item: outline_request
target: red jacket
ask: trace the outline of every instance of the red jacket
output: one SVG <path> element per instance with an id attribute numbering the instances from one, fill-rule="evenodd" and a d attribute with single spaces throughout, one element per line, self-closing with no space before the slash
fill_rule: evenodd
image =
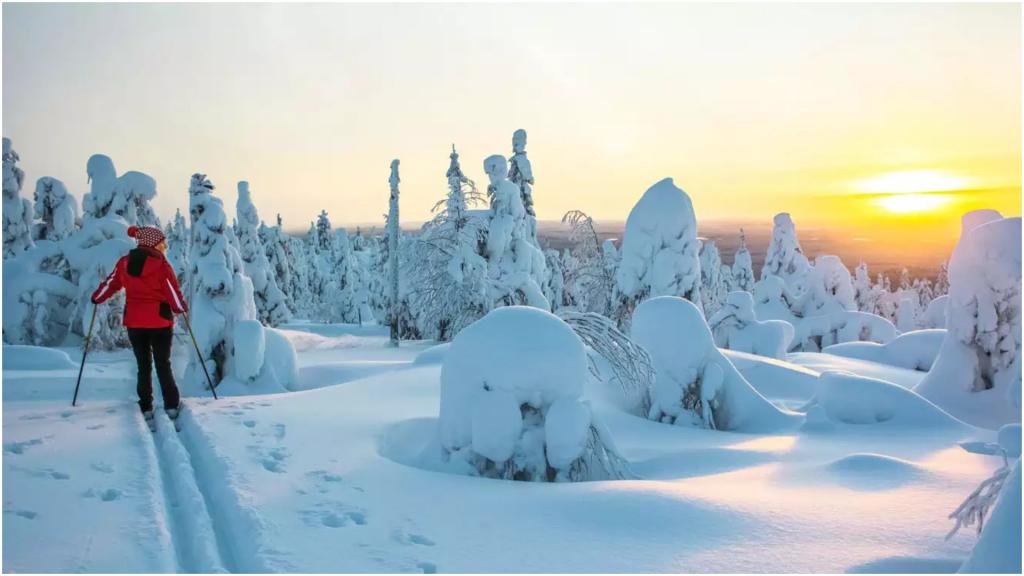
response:
<path id="1" fill-rule="evenodd" d="M 159 251 L 144 247 L 139 247 L 120 258 L 113 270 L 92 295 L 92 302 L 98 304 L 108 300 L 123 287 L 127 293 L 123 323 L 127 328 L 164 328 L 173 326 L 173 314 L 186 312 L 187 308 L 175 274 L 171 266 Z"/>

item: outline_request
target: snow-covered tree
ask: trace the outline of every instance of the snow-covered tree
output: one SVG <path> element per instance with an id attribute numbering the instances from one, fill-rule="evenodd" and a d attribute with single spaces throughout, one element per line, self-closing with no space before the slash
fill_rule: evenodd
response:
<path id="1" fill-rule="evenodd" d="M 969 213 L 964 216 L 963 232 L 950 261 L 950 288 L 947 309 L 947 333 L 932 369 L 915 389 L 920 394 L 964 421 L 979 426 L 993 427 L 1020 420 L 1021 398 L 1021 218 L 1001 218 L 987 211 L 981 214 Z"/>
<path id="2" fill-rule="evenodd" d="M 63 182 L 55 178 L 49 177 L 42 177 L 37 180 L 34 196 L 34 208 L 35 216 L 39 221 L 35 226 L 33 236 L 35 240 L 47 240 L 60 241 L 72 234 L 76 228 L 78 219 L 78 207 L 75 198 L 69 194 Z"/>
<path id="3" fill-rule="evenodd" d="M 548 248 L 544 253 L 548 275 L 543 288 L 545 296 L 551 304 L 554 312 L 566 305 L 565 273 L 562 266 L 561 254 L 557 250 Z"/>
<path id="4" fill-rule="evenodd" d="M 420 235 L 412 244 L 414 255 L 409 259 L 410 269 L 407 296 L 411 312 L 422 337 L 448 341 L 463 328 L 483 316 L 489 308 L 487 262 L 479 252 L 480 221 L 469 218 L 469 206 L 484 202 L 474 182 L 463 174 L 459 161 L 459 156 L 453 147 L 447 172 L 448 192 L 445 199 L 435 205 L 435 217 L 424 225 Z"/>
<path id="5" fill-rule="evenodd" d="M 180 282 L 184 283 L 187 276 L 189 257 L 189 252 L 191 240 L 186 222 L 180 211 L 176 210 L 175 217 L 165 226 L 165 234 L 167 247 L 166 258 L 171 265 Z M 187 288 L 182 291 L 188 293 Z"/>
<path id="6" fill-rule="evenodd" d="M 570 240 L 572 242 L 571 257 L 565 270 L 566 282 L 566 290 L 570 295 L 577 310 L 584 312 L 593 312 L 607 316 L 611 314 L 612 296 L 615 282 L 614 269 L 608 262 L 609 257 L 614 258 L 614 254 L 608 256 L 606 248 L 597 235 L 592 218 L 581 211 L 576 210 L 566 213 L 561 220 L 571 227 Z"/>
<path id="7" fill-rule="evenodd" d="M 582 401 L 583 386 L 587 376 L 587 354 L 582 342 L 568 325 L 548 312 L 529 307 L 513 306 L 494 310 L 459 333 L 451 344 L 441 371 L 441 395 L 439 427 L 442 456 L 448 465 L 465 473 L 500 479 L 544 482 L 619 479 L 630 475 L 624 459 L 618 455 L 608 432 L 588 404 Z"/>
<path id="8" fill-rule="evenodd" d="M 251 279 L 254 291 L 254 298 L 259 320 L 266 325 L 276 326 L 288 321 L 291 317 L 291 312 L 288 308 L 285 296 L 276 281 L 276 276 L 267 258 L 265 249 L 259 236 L 260 221 L 257 210 L 252 200 L 248 182 L 240 181 L 237 185 L 238 195 L 236 207 L 237 237 L 245 274 Z"/>
<path id="9" fill-rule="evenodd" d="M 535 235 L 536 215 L 533 204 L 532 189 L 534 182 L 532 167 L 525 149 L 527 142 L 527 132 L 522 129 L 517 129 L 513 135 L 513 154 L 509 162 L 508 179 L 520 189 L 522 203 Z"/>
<path id="10" fill-rule="evenodd" d="M 8 259 L 28 249 L 33 246 L 32 231 L 32 223 L 33 211 L 31 201 L 20 196 L 24 178 L 24 172 L 16 165 L 20 159 L 18 153 L 13 149 L 11 140 L 6 137 L 2 139 L 3 192 L 3 203 L 2 207 L 3 221 L 3 259 Z"/>
<path id="11" fill-rule="evenodd" d="M 734 256 L 734 260 L 732 268 L 732 273 L 734 285 L 734 289 L 743 291 L 752 292 L 755 280 L 751 256 L 747 247 L 744 230 L 740 228 L 740 243 Z"/>
<path id="12" fill-rule="evenodd" d="M 720 263 L 720 274 L 722 286 L 726 294 L 735 290 L 735 280 L 732 274 L 732 267 L 724 263 Z"/>
<path id="13" fill-rule="evenodd" d="M 878 299 L 879 295 L 871 281 L 867 264 L 861 261 L 855 270 L 853 281 L 854 297 L 858 310 L 864 312 L 875 314 L 877 310 Z"/>
<path id="14" fill-rule="evenodd" d="M 234 387 L 228 390 L 233 393 L 251 392 L 254 386 L 267 391 L 280 390 L 290 385 L 296 374 L 294 349 L 286 337 L 269 328 L 264 328 L 258 321 L 252 281 L 245 275 L 243 259 L 229 240 L 227 223 L 221 199 L 213 195 L 214 186 L 204 174 L 197 173 L 192 176 L 189 190 L 191 225 L 194 241 L 190 255 L 190 273 L 195 291 L 190 316 L 195 337 L 215 386 L 230 381 Z M 191 355 L 184 382 L 188 386 L 208 386 L 197 357 Z"/>
<path id="15" fill-rule="evenodd" d="M 799 297 L 804 289 L 803 281 L 810 267 L 808 259 L 804 255 L 800 246 L 793 221 L 788 213 L 780 213 L 775 216 L 771 241 L 768 248 L 766 258 L 761 274 L 762 279 L 769 275 L 779 276 L 785 281 L 794 295 Z"/>
<path id="16" fill-rule="evenodd" d="M 717 246 L 713 240 L 708 239 L 702 242 L 699 254 L 701 275 L 701 299 L 704 312 L 709 316 L 715 313 L 721 306 L 725 299 L 727 292 L 721 273 L 721 258 Z"/>
<path id="17" fill-rule="evenodd" d="M 293 256 L 289 256 L 289 244 L 288 239 L 282 229 L 282 219 L 278 213 L 275 226 L 269 227 L 261 222 L 259 232 L 266 256 L 276 283 L 285 296 L 285 300 L 289 310 L 296 312 L 292 292 L 292 278 Z"/>
<path id="18" fill-rule="evenodd" d="M 87 217 L 102 218 L 109 214 L 121 217 L 130 225 L 159 226 L 159 221 L 149 203 L 156 195 L 156 183 L 153 178 L 141 172 L 129 171 L 118 177 L 113 162 L 108 156 L 97 154 L 90 157 L 87 163 L 87 172 L 91 185 L 90 192 L 83 197 L 83 212 Z"/>
<path id="19" fill-rule="evenodd" d="M 74 318 L 75 302 L 79 291 L 71 279 L 71 272 L 60 244 L 51 240 L 41 240 L 32 248 L 3 261 L 3 342 L 10 344 L 27 344 L 39 346 L 58 346 L 63 344 Z"/>
<path id="20" fill-rule="evenodd" d="M 665 178 L 649 188 L 631 211 L 627 220 L 621 248 L 621 259 L 617 270 L 614 297 L 616 309 L 614 317 L 621 326 L 627 326 L 633 309 L 645 299 L 658 296 L 679 296 L 701 305 L 701 276 L 695 214 L 689 196 L 674 184 L 672 178 Z"/>
<path id="21" fill-rule="evenodd" d="M 328 287 L 324 293 L 328 295 L 327 304 L 328 321 L 361 324 L 364 320 L 363 315 L 367 305 L 366 300 L 367 296 L 358 262 L 352 249 L 347 232 L 344 228 L 338 228 L 333 231 L 331 264 Z"/>
<path id="22" fill-rule="evenodd" d="M 394 158 L 390 165 L 389 187 L 390 185 L 389 210 L 387 218 L 388 274 L 388 289 L 389 301 L 388 324 L 390 328 L 390 345 L 395 347 L 399 346 L 400 330 L 399 324 L 401 313 L 399 297 L 400 242 L 399 211 L 399 185 L 400 181 L 399 170 L 400 161 Z"/>
<path id="23" fill-rule="evenodd" d="M 948 294 L 949 288 L 948 261 L 943 261 L 940 265 L 934 285 L 933 289 L 934 297 L 942 296 Z"/>
<path id="24" fill-rule="evenodd" d="M 486 246 L 489 276 L 492 287 L 491 295 L 495 306 L 524 304 L 550 311 L 550 305 L 541 288 L 546 274 L 544 257 L 537 244 L 524 208 L 520 189 L 508 179 L 508 164 L 502 155 L 493 155 L 484 160 L 484 169 L 490 181 L 488 195 L 491 201 Z"/>

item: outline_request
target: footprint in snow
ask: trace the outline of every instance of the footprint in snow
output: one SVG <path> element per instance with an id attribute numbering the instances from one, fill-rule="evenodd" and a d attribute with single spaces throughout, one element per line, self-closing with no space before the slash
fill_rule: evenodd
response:
<path id="1" fill-rule="evenodd" d="M 87 426 L 88 431 L 89 430 L 96 430 L 104 428 L 106 426 L 103 424 L 97 424 L 95 425 Z"/>
<path id="2" fill-rule="evenodd" d="M 46 415 L 36 414 L 32 414 L 28 415 L 23 415 L 18 419 L 24 421 L 35 420 L 42 420 L 46 419 Z"/>
<path id="3" fill-rule="evenodd" d="M 105 462 L 99 461 L 95 461 L 90 464 L 90 467 L 94 470 L 106 474 L 112 473 L 114 469 L 111 465 Z"/>
<path id="4" fill-rule="evenodd" d="M 434 546 L 435 542 L 425 536 L 415 533 L 402 530 L 396 530 L 393 534 L 393 539 L 402 544 L 409 545 Z"/>
<path id="5" fill-rule="evenodd" d="M 286 434 L 286 426 L 283 424 L 274 424 L 273 426 L 274 430 L 274 434 L 277 439 L 280 440 L 284 439 Z"/>
<path id="6" fill-rule="evenodd" d="M 336 508 L 332 510 L 301 510 L 300 514 L 306 524 L 314 526 L 318 524 L 326 527 L 337 528 L 343 527 L 351 523 L 361 526 L 367 525 L 366 515 L 362 511 L 354 510 L 347 510 L 335 504 Z"/>
<path id="7" fill-rule="evenodd" d="M 256 424 L 256 420 L 245 420 L 243 423 L 246 427 L 250 428 L 254 428 Z"/>
<path id="8" fill-rule="evenodd" d="M 19 509 L 17 510 L 4 510 L 4 514 L 12 514 L 30 520 L 36 518 L 37 513 L 33 511 L 24 509 Z"/>
<path id="9" fill-rule="evenodd" d="M 14 454 L 23 454 L 26 448 L 33 446 L 40 445 L 44 442 L 39 438 L 23 441 L 7 443 L 3 443 L 3 452 Z"/>
<path id="10" fill-rule="evenodd" d="M 429 562 L 418 562 L 417 567 L 425 574 L 436 574 L 438 570 L 436 564 Z"/>
<path id="11" fill-rule="evenodd" d="M 111 488 L 103 491 L 99 494 L 100 499 L 105 502 L 113 501 L 119 499 L 122 494 L 120 490 Z"/>
<path id="12" fill-rule="evenodd" d="M 262 464 L 265 469 L 270 472 L 277 473 L 283 473 L 286 471 L 282 465 L 281 461 L 269 458 L 262 460 Z"/>

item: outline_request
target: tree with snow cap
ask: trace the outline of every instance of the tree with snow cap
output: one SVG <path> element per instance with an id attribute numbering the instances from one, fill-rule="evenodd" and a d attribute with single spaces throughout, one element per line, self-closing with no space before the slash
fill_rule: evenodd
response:
<path id="1" fill-rule="evenodd" d="M 92 188 L 83 198 L 83 209 L 86 216 L 93 218 L 102 218 L 109 214 L 121 217 L 130 225 L 159 226 L 159 221 L 149 203 L 157 193 L 155 179 L 141 172 L 129 171 L 118 177 L 113 162 L 108 156 L 97 154 L 90 157 L 87 163 L 87 172 Z"/>
<path id="2" fill-rule="evenodd" d="M 488 195 L 491 199 L 486 250 L 489 273 L 493 289 L 492 296 L 495 306 L 523 304 L 549 310 L 550 305 L 541 288 L 545 277 L 545 263 L 543 254 L 535 243 L 531 242 L 531 230 L 523 204 L 520 189 L 508 179 L 508 164 L 502 155 L 492 155 L 484 160 L 484 169 L 489 179 Z"/>
<path id="3" fill-rule="evenodd" d="M 923 380 L 915 387 L 915 391 L 960 419 L 974 425 L 992 428 L 1012 422 L 1020 422 L 1021 408 L 1021 218 L 1001 218 L 996 211 L 976 211 L 964 214 L 962 235 L 952 254 L 949 269 L 950 286 L 947 307 L 947 332 L 932 368 Z"/>
<path id="4" fill-rule="evenodd" d="M 75 230 L 78 218 L 78 207 L 74 197 L 69 194 L 63 182 L 58 179 L 50 177 L 42 177 L 37 180 L 34 196 L 34 206 L 35 216 L 40 222 L 36 225 L 34 234 L 35 240 L 48 240 L 59 241 L 71 235 Z"/>
<path id="5" fill-rule="evenodd" d="M 740 228 L 740 243 L 734 256 L 734 260 L 732 268 L 732 273 L 734 289 L 743 291 L 752 292 L 755 282 L 750 253 L 747 247 L 744 229 Z"/>
<path id="6" fill-rule="evenodd" d="M 399 171 L 400 159 L 393 159 L 390 165 L 389 188 L 390 186 L 389 209 L 387 220 L 388 279 L 389 309 L 387 320 L 390 328 L 390 346 L 398 347 L 400 337 L 399 324 L 400 312 L 399 289 L 399 260 L 400 256 L 399 235 L 400 231 L 399 224 L 399 186 L 400 180 Z"/>
<path id="7" fill-rule="evenodd" d="M 523 129 L 517 129 L 513 135 L 513 155 L 510 160 L 510 168 L 508 174 L 508 179 L 520 189 L 522 202 L 528 217 L 532 218 L 535 226 L 535 215 L 532 196 L 532 186 L 534 182 L 532 167 L 525 150 L 527 142 L 527 132 Z"/>
<path id="8" fill-rule="evenodd" d="M 627 327 L 633 310 L 641 301 L 658 296 L 679 296 L 701 306 L 701 273 L 695 215 L 690 197 L 673 183 L 672 178 L 666 178 L 651 186 L 632 209 L 627 220 L 621 248 L 621 260 L 616 274 L 615 299 L 617 304 L 616 319 L 620 326 Z"/>
<path id="9" fill-rule="evenodd" d="M 809 261 L 803 253 L 798 240 L 794 224 L 789 213 L 779 213 L 774 218 L 774 224 L 771 241 L 768 248 L 766 258 L 761 275 L 762 280 L 766 275 L 774 275 L 783 278 L 795 296 L 800 296 L 804 288 L 803 281 L 810 267 Z"/>
<path id="10" fill-rule="evenodd" d="M 703 309 L 706 315 L 712 315 L 721 307 L 725 300 L 727 291 L 721 272 L 722 265 L 720 254 L 714 240 L 708 239 L 702 242 L 699 254 L 701 275 L 701 296 Z"/>
<path id="11" fill-rule="evenodd" d="M 19 197 L 24 179 L 24 173 L 17 165 L 20 158 L 12 146 L 11 140 L 6 137 L 2 139 L 3 191 L 3 258 L 7 259 L 21 253 L 33 246 L 32 232 L 32 219 L 33 213 L 32 206 L 28 199 Z"/>
<path id="12" fill-rule="evenodd" d="M 248 181 L 240 181 L 237 186 L 238 196 L 236 207 L 238 238 L 245 273 L 253 282 L 254 296 L 259 318 L 265 325 L 276 326 L 291 319 L 291 312 L 288 308 L 284 294 L 277 284 L 275 275 L 272 271 L 259 235 L 258 228 L 260 222 L 257 210 L 252 200 Z"/>

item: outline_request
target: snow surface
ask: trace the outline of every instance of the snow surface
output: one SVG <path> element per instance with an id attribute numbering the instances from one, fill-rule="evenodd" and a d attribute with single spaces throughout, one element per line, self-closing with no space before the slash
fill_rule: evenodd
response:
<path id="1" fill-rule="evenodd" d="M 64 347 L 73 364 L 44 370 L 3 370 L 4 569 L 13 572 L 162 572 L 166 571 L 425 572 L 827 572 L 956 571 L 979 539 L 967 529 L 945 542 L 949 513 L 1001 463 L 990 455 L 968 453 L 957 445 L 965 441 L 996 442 L 996 433 L 939 420 L 936 426 L 914 417 L 901 424 L 901 418 L 924 405 L 907 390 L 893 418 L 876 425 L 835 425 L 827 429 L 796 426 L 767 433 L 751 434 L 671 426 L 634 416 L 600 399 L 601 382 L 584 382 L 584 392 L 637 479 L 555 485 L 504 481 L 431 472 L 412 465 L 430 443 L 437 426 L 441 365 L 412 362 L 431 342 L 388 349 L 386 328 L 294 323 L 279 332 L 297 343 L 299 330 L 324 347 L 297 345 L 300 373 L 326 366 L 388 361 L 392 367 L 362 379 L 322 380 L 320 389 L 258 396 L 187 397 L 181 433 L 175 435 L 161 415 L 155 436 L 147 432 L 134 403 L 134 362 L 128 350 L 90 352 L 77 409 L 69 407 L 81 350 Z M 818 371 L 782 360 L 729 351 L 725 353 L 754 388 L 774 403 L 806 402 L 818 392 Z M 848 372 L 870 365 L 880 378 L 914 371 L 825 354 L 801 353 L 803 364 L 847 362 Z M 180 373 L 189 357 L 182 335 L 175 338 L 174 368 Z M 1020 557 L 996 552 L 1012 568 Z M 870 381 L 893 398 L 892 387 Z"/>

